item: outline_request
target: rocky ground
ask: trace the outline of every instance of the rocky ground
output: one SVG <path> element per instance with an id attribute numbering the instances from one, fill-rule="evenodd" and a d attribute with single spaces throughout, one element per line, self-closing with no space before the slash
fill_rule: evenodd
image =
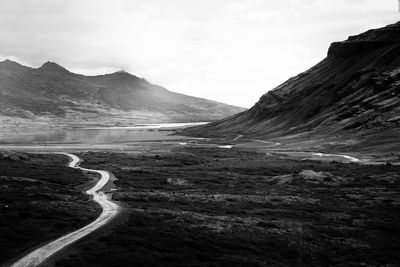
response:
<path id="1" fill-rule="evenodd" d="M 113 153 L 91 152 L 79 154 L 84 160 L 83 165 L 89 168 L 106 169 L 112 171 L 118 179 L 115 183 L 119 189 L 114 195 L 114 199 L 121 202 L 128 209 L 128 217 L 126 221 L 95 239 L 77 244 L 69 256 L 56 262 L 56 266 L 397 266 L 400 262 L 399 254 L 400 246 L 400 198 L 400 167 L 389 164 L 376 166 L 334 162 L 323 162 L 294 159 L 287 156 L 244 149 L 227 149 L 204 147 L 183 147 L 158 152 L 134 153 Z"/>
<path id="2" fill-rule="evenodd" d="M 80 171 L 66 167 L 68 158 L 60 155 L 28 154 L 0 150 L 0 265 L 5 264 L 6 266 L 26 252 L 42 243 L 56 238 L 87 224 L 99 215 L 100 209 L 96 204 L 89 201 L 89 197 L 82 192 L 86 188 L 89 178 Z"/>

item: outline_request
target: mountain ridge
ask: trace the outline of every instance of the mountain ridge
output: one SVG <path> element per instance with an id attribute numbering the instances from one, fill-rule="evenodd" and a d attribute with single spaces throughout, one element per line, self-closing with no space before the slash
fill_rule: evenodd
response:
<path id="1" fill-rule="evenodd" d="M 384 129 L 388 131 L 400 128 L 400 54 L 400 22 L 382 28 L 371 30 L 356 36 L 351 36 L 346 41 L 332 43 L 328 51 L 327 57 L 308 70 L 290 79 L 262 96 L 258 102 L 247 111 L 219 121 L 206 125 L 188 129 L 184 133 L 189 135 L 218 136 L 229 134 L 237 134 L 267 138 L 275 138 L 286 136 L 304 134 L 308 136 L 322 134 L 330 135 L 350 133 L 366 135 Z"/>
<path id="2" fill-rule="evenodd" d="M 10 121 L 13 117 L 33 120 L 62 121 L 69 123 L 118 123 L 129 124 L 137 122 L 172 122 L 211 121 L 243 111 L 245 109 L 214 101 L 173 92 L 161 86 L 153 84 L 144 79 L 124 71 L 120 71 L 102 75 L 87 76 L 71 72 L 57 63 L 48 61 L 38 68 L 31 68 L 10 60 L 0 61 L 0 116 Z"/>

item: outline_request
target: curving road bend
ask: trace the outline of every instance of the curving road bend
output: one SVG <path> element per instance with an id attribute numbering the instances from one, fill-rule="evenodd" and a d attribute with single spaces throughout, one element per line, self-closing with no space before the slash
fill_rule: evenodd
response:
<path id="1" fill-rule="evenodd" d="M 282 144 L 278 142 L 273 142 L 261 140 L 259 140 L 253 139 L 255 140 L 251 140 L 254 141 L 267 144 L 270 146 L 278 146 Z"/>
<path id="2" fill-rule="evenodd" d="M 312 155 L 318 156 L 321 157 L 342 157 L 352 162 L 360 162 L 360 159 L 347 155 L 337 154 L 333 154 L 317 153 L 313 153 Z"/>
<path id="3" fill-rule="evenodd" d="M 317 153 L 312 153 L 313 156 L 324 157 L 341 157 L 346 159 L 350 161 L 351 162 L 360 162 L 360 159 L 347 155 L 339 154 L 335 154 Z M 278 142 L 272 142 L 268 141 L 260 140 L 253 139 L 253 141 L 268 144 L 271 146 L 278 146 L 282 144 Z M 238 136 L 235 140 L 243 136 Z"/>
<path id="4" fill-rule="evenodd" d="M 348 155 L 338 154 L 329 154 L 323 153 L 305 152 L 299 151 L 299 152 L 306 153 L 311 153 L 312 156 L 317 156 L 321 158 L 324 157 L 340 157 L 354 163 L 357 162 L 361 162 L 361 160 L 357 158 Z M 262 146 L 270 148 L 268 147 L 278 146 L 282 145 L 282 144 L 278 142 L 274 142 L 257 139 L 245 139 L 253 142 L 257 142 L 262 143 L 268 145 L 266 146 Z M 216 145 L 220 148 L 226 148 L 230 149 L 235 145 Z M 239 135 L 239 134 L 231 141 L 235 141 L 242 138 L 245 135 Z M 291 153 L 297 153 L 297 152 L 289 151 L 284 151 L 282 152 Z"/>
<path id="5" fill-rule="evenodd" d="M 22 258 L 12 265 L 12 267 L 20 267 L 37 266 L 53 255 L 57 252 L 106 224 L 118 214 L 121 208 L 115 203 L 110 200 L 107 195 L 102 192 L 96 192 L 101 189 L 106 185 L 110 178 L 110 175 L 107 171 L 88 169 L 76 166 L 81 159 L 75 155 L 67 153 L 59 153 L 69 157 L 73 160 L 67 165 L 72 168 L 80 169 L 84 171 L 100 173 L 101 178 L 94 187 L 86 191 L 87 194 L 92 195 L 94 201 L 101 205 L 102 209 L 102 213 L 95 221 L 84 227 L 57 239 L 33 251 Z"/>

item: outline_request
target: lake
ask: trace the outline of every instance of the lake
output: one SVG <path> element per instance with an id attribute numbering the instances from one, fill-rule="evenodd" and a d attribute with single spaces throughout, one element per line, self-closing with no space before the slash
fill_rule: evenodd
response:
<path id="1" fill-rule="evenodd" d="M 206 124 L 205 122 L 199 122 L 197 123 L 174 123 L 152 124 L 143 124 L 126 127 L 97 127 L 75 128 L 64 128 L 40 130 L 37 129 L 33 130 L 16 132 L 12 134 L 4 134 L 0 135 L 0 144 L 5 145 L 13 144 L 18 145 L 36 145 L 44 144 L 48 145 L 55 144 L 87 144 L 91 145 L 102 144 L 110 144 L 125 143 L 143 141 L 168 140 L 174 140 L 187 139 L 188 137 L 173 135 L 174 130 L 181 129 L 187 127 Z"/>

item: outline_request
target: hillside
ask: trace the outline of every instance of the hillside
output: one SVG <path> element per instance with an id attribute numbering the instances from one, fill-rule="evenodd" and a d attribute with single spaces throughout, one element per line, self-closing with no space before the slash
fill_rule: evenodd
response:
<path id="1" fill-rule="evenodd" d="M 70 123 L 127 124 L 153 122 L 174 122 L 207 121 L 219 119 L 242 111 L 245 109 L 217 102 L 172 92 L 160 86 L 152 84 L 143 79 L 122 71 L 104 75 L 94 76 L 86 76 L 73 73 L 53 62 L 48 62 L 37 68 L 30 68 L 9 60 L 0 62 L 0 118 L 2 123 L 20 122 L 24 123 L 28 121 L 57 122 Z"/>
<path id="2" fill-rule="evenodd" d="M 273 90 L 266 93 L 260 99 L 252 108 L 245 112 L 207 125 L 189 129 L 185 133 L 195 135 L 222 136 L 228 134 L 240 134 L 268 138 L 273 138 L 285 136 L 316 135 L 339 135 L 343 134 L 368 136 L 370 134 L 379 134 L 386 133 L 393 138 L 398 138 L 400 120 L 400 22 L 383 28 L 371 30 L 359 35 L 349 37 L 346 41 L 333 43 L 329 49 L 327 57 L 315 66 L 303 73 L 288 80 Z"/>

